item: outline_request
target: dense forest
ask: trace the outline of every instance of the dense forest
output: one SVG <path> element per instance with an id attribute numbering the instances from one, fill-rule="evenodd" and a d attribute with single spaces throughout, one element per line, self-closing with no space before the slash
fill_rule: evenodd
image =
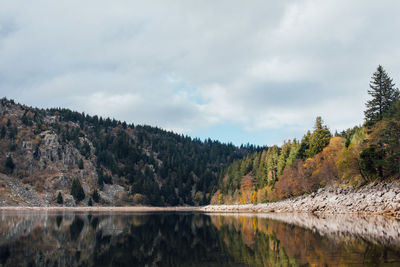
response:
<path id="1" fill-rule="evenodd" d="M 2 148 L 1 158 L 2 164 L 0 172 L 19 179 L 24 183 L 33 185 L 36 191 L 46 191 L 46 184 L 50 178 L 43 179 L 44 173 L 52 169 L 56 161 L 61 161 L 65 165 L 71 165 L 66 170 L 58 168 L 59 172 L 65 172 L 68 179 L 67 184 L 73 184 L 62 194 L 58 192 L 56 201 L 60 204 L 64 203 L 63 195 L 71 193 L 77 203 L 86 199 L 86 204 L 92 205 L 100 200 L 104 185 L 117 185 L 125 188 L 118 201 L 110 204 L 132 205 L 139 204 L 162 205 L 199 205 L 208 203 L 218 184 L 218 178 L 226 166 L 248 154 L 263 150 L 262 148 L 251 145 L 237 147 L 231 144 L 225 144 L 210 139 L 203 141 L 150 126 L 129 124 L 114 119 L 92 116 L 67 109 L 56 108 L 47 110 L 28 107 L 3 98 L 1 102 L 0 141 Z M 84 181 L 83 175 L 89 175 L 92 167 L 96 171 L 90 175 L 95 177 L 96 183 L 85 182 L 89 188 L 86 192 L 82 189 Z M 68 156 L 63 155 L 70 149 L 77 149 L 80 155 Z M 58 140 L 57 147 L 54 152 L 48 153 L 50 148 L 54 139 Z M 26 146 L 31 146 L 31 158 L 27 159 Z M 43 165 L 35 170 L 34 166 Z"/>
<path id="2" fill-rule="evenodd" d="M 213 195 L 212 204 L 233 203 L 255 203 L 273 201 L 312 192 L 322 187 L 347 186 L 359 186 L 374 181 L 398 179 L 400 172 L 400 101 L 399 92 L 392 80 L 382 66 L 378 67 L 372 77 L 369 90 L 370 100 L 366 103 L 365 118 L 363 125 L 332 134 L 321 118 L 317 116 L 313 131 L 308 131 L 300 141 L 295 139 L 286 141 L 281 147 L 273 146 L 246 156 L 228 166 L 220 178 L 218 191 Z"/>

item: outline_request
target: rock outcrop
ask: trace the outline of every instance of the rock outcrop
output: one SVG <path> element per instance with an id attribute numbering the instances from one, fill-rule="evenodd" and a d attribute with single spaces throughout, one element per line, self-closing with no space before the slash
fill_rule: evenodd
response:
<path id="1" fill-rule="evenodd" d="M 6 122 L 10 124 L 7 128 L 7 135 L 0 139 L 0 160 L 11 156 L 15 166 L 12 171 L 5 169 L 1 160 L 0 173 L 0 206 L 39 206 L 43 207 L 58 205 L 56 201 L 58 193 L 62 194 L 64 201 L 64 206 L 76 206 L 77 204 L 70 194 L 73 179 L 79 180 L 85 193 L 85 199 L 81 201 L 82 205 L 87 205 L 91 194 L 98 185 L 98 175 L 96 169 L 96 159 L 92 142 L 84 136 L 79 137 L 75 142 L 63 140 L 61 136 L 44 124 L 36 123 L 34 127 L 28 123 L 23 123 L 23 118 L 29 118 L 33 117 L 31 109 L 2 100 L 0 104 L 0 112 L 2 123 Z M 61 126 L 58 116 L 51 116 L 43 111 L 41 121 L 49 124 L 53 123 L 57 127 L 67 127 L 73 130 L 79 131 L 79 125 L 71 122 Z M 112 204 L 116 194 L 101 192 L 107 204 Z M 88 148 L 85 155 L 78 149 L 85 143 Z M 78 165 L 83 162 L 83 167 Z"/>

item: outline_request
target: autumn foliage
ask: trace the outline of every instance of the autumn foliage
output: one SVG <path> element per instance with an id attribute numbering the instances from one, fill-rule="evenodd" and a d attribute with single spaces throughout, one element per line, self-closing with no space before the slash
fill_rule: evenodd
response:
<path id="1" fill-rule="evenodd" d="M 305 159 L 307 160 L 297 159 L 292 166 L 286 167 L 275 186 L 275 190 L 272 198 L 279 199 L 300 195 L 304 193 L 309 193 L 329 184 L 333 184 L 339 182 L 339 177 L 337 167 L 337 163 L 344 148 L 344 138 L 340 137 L 333 137 L 328 146 L 323 149 L 323 151 L 311 158 Z"/>
<path id="2" fill-rule="evenodd" d="M 321 117 L 317 117 L 315 123 L 313 132 L 307 131 L 300 143 L 296 139 L 285 142 L 281 147 L 273 146 L 263 151 L 252 154 L 239 161 L 234 162 L 227 170 L 223 179 L 221 179 L 216 203 L 252 203 L 278 200 L 313 192 L 322 187 L 349 186 L 359 186 L 377 180 L 400 179 L 400 93 L 384 69 L 380 65 L 373 75 L 368 92 L 372 98 L 366 103 L 365 122 L 363 126 L 356 126 L 338 133 L 333 137 Z"/>

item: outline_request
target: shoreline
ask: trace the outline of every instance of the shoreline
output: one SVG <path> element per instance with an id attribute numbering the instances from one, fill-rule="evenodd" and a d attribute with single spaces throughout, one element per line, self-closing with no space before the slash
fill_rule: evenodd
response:
<path id="1" fill-rule="evenodd" d="M 246 212 L 269 213 L 302 213 L 325 214 L 336 214 L 387 215 L 400 218 L 400 182 L 397 181 L 389 183 L 373 183 L 357 188 L 330 188 L 320 189 L 316 192 L 276 202 L 238 205 L 239 204 L 225 205 L 209 205 L 201 208 L 202 211 L 211 212 Z"/>
<path id="2" fill-rule="evenodd" d="M 76 207 L 56 206 L 4 206 L 0 207 L 0 211 L 66 211 L 89 212 L 130 212 L 134 213 L 169 212 L 190 212 L 213 213 L 300 213 L 323 214 L 351 214 L 374 215 L 387 215 L 400 218 L 400 181 L 388 183 L 375 183 L 357 188 L 340 188 L 322 189 L 308 195 L 304 195 L 276 202 L 252 204 L 240 204 L 218 205 L 196 206 L 159 207 L 147 206 L 80 206 Z"/>
<path id="3" fill-rule="evenodd" d="M 24 206 L 4 206 L 0 207 L 0 211 L 64 211 L 87 212 L 136 212 L 140 213 L 145 212 L 189 212 L 200 211 L 200 207 L 191 206 L 183 207 L 163 207 L 141 206 L 120 206 L 122 207 L 114 206 L 87 206 L 75 207 L 53 206 L 40 206 L 36 207 Z"/>

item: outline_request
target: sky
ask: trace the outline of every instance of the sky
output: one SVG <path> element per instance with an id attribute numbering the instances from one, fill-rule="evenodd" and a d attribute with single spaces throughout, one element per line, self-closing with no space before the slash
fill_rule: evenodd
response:
<path id="1" fill-rule="evenodd" d="M 392 0 L 371 1 L 319 0 L 274 1 L 260 0 L 245 1 L 233 0 L 173 0 L 169 1 L 97 0 L 37 0 L 33 1 L 11 0 L 0 0 L 0 96 L 13 99 L 20 103 L 42 108 L 57 107 L 69 108 L 80 112 L 114 118 L 131 123 L 152 125 L 194 137 L 215 139 L 236 144 L 249 143 L 259 145 L 281 144 L 285 140 L 295 138 L 300 139 L 308 129 L 312 129 L 316 117 L 321 116 L 332 132 L 362 124 L 369 82 L 374 71 L 380 63 L 396 83 L 400 83 L 400 15 L 400 1 Z"/>

